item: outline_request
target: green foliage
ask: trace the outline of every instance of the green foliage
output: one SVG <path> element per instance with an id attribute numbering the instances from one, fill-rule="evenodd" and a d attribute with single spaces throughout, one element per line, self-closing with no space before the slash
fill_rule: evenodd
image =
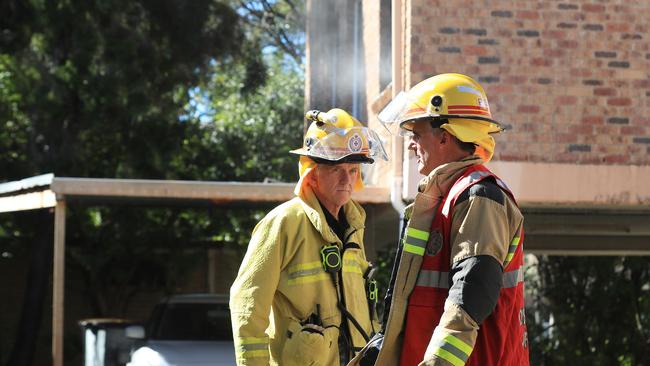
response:
<path id="1" fill-rule="evenodd" d="M 266 179 L 285 181 L 297 181 L 297 158 L 289 156 L 289 150 L 300 147 L 302 136 L 303 84 L 302 71 L 288 66 L 278 55 L 267 55 L 265 64 L 266 83 L 251 91 L 246 82 L 250 77 L 244 64 L 215 64 L 212 79 L 193 93 L 196 101 L 188 106 L 187 113 L 204 122 L 193 126 L 192 131 L 183 142 L 183 151 L 174 161 L 175 166 L 184 168 L 187 175 L 200 179 L 234 181 L 262 181 Z"/>
<path id="2" fill-rule="evenodd" d="M 298 161 L 287 152 L 300 145 L 302 133 L 303 71 L 293 57 L 286 57 L 282 47 L 273 44 L 274 39 L 242 17 L 241 4 L 226 0 L 156 0 L 24 1 L 10 0 L 0 6 L 0 181 L 10 181 L 48 172 L 61 176 L 88 177 L 260 181 L 266 179 L 295 181 Z M 67 262 L 69 274 L 80 272 L 96 316 L 122 316 L 131 297 L 140 290 L 172 292 L 190 271 L 205 260 L 205 248 L 227 245 L 244 247 L 252 228 L 266 207 L 251 209 L 216 208 L 195 210 L 125 206 L 87 206 L 75 204 L 68 206 Z M 0 232 L 6 241 L 28 244 L 38 223 L 13 220 L 11 216 L 1 216 Z M 273 12 L 263 16 L 267 19 L 294 10 L 275 6 Z M 302 29 L 292 29 L 284 34 L 302 33 Z M 299 55 L 303 45 L 294 44 Z"/>
<path id="3" fill-rule="evenodd" d="M 650 268 L 648 259 L 643 257 L 540 257 L 537 265 L 531 268 L 536 275 L 533 280 L 527 279 L 527 286 L 532 290 L 528 300 L 528 321 L 531 350 L 531 365 L 562 365 L 566 364 L 591 366 L 628 365 L 650 365 Z"/>
<path id="4" fill-rule="evenodd" d="M 26 129 L 27 169 L 1 169 L 4 179 L 15 179 L 49 170 L 60 176 L 97 176 L 165 178 L 173 175 L 166 164 L 178 149 L 178 136 L 184 134 L 184 127 L 178 123 L 178 116 L 187 99 L 187 90 L 206 77 L 210 62 L 216 59 L 237 56 L 244 35 L 234 10 L 219 1 L 201 0 L 187 2 L 167 1 L 118 1 L 32 2 L 22 7 L 12 7 L 15 16 L 24 18 L 23 24 L 3 25 L 3 33 L 16 34 L 12 42 L 0 43 L 3 72 L 9 74 L 12 94 L 8 97 L 17 110 L 3 113 L 12 121 L 22 118 Z"/>

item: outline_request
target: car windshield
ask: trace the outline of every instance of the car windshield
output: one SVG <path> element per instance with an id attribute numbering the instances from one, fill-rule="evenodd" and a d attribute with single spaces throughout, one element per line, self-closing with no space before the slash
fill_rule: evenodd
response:
<path id="1" fill-rule="evenodd" d="M 230 320 L 230 316 L 227 304 L 191 303 L 169 303 L 160 305 L 154 310 L 152 322 L 154 327 L 151 331 L 151 339 L 160 340 L 189 340 L 222 341 L 232 340 L 232 330 Z"/>

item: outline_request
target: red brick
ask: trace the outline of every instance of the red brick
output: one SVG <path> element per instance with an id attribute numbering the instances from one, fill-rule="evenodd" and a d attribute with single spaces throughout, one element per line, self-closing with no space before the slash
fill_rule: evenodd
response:
<path id="1" fill-rule="evenodd" d="M 558 46 L 561 48 L 569 49 L 573 49 L 577 48 L 579 44 L 578 41 L 574 40 L 562 40 L 558 42 Z"/>
<path id="2" fill-rule="evenodd" d="M 513 86 L 508 84 L 503 84 L 499 85 L 489 86 L 489 89 L 488 96 L 492 94 L 511 94 L 513 91 Z"/>
<path id="3" fill-rule="evenodd" d="M 634 88 L 643 88 L 647 89 L 650 88 L 650 80 L 646 79 L 642 80 L 635 80 L 633 83 Z"/>
<path id="4" fill-rule="evenodd" d="M 570 70 L 570 75 L 574 77 L 586 78 L 590 78 L 592 76 L 592 72 L 590 69 L 584 68 L 575 68 Z"/>
<path id="5" fill-rule="evenodd" d="M 556 141 L 560 143 L 575 143 L 577 142 L 577 138 L 576 134 L 570 133 L 572 134 L 563 133 L 559 133 L 557 134 L 556 135 Z"/>
<path id="6" fill-rule="evenodd" d="M 561 39 L 559 40 L 566 38 L 567 33 L 566 31 L 556 30 L 547 30 L 543 32 L 542 33 L 543 37 L 549 39 Z"/>
<path id="7" fill-rule="evenodd" d="M 535 11 L 519 11 L 516 13 L 516 17 L 519 19 L 523 19 L 534 20 L 539 19 L 539 12 Z"/>
<path id="8" fill-rule="evenodd" d="M 604 5 L 592 4 L 583 4 L 582 6 L 582 10 L 586 12 L 596 12 L 600 13 L 605 12 L 606 9 Z"/>
<path id="9" fill-rule="evenodd" d="M 504 79 L 504 82 L 509 84 L 518 85 L 526 84 L 528 79 L 526 76 L 520 75 L 510 75 Z"/>
<path id="10" fill-rule="evenodd" d="M 613 106 L 628 106 L 632 105 L 632 100 L 629 98 L 611 98 L 607 100 L 607 104 Z"/>
<path id="11" fill-rule="evenodd" d="M 574 134 L 578 134 L 589 135 L 593 134 L 593 127 L 590 125 L 571 125 L 573 126 L 569 126 L 568 132 Z"/>
<path id="12" fill-rule="evenodd" d="M 621 134 L 628 135 L 644 135 L 645 133 L 645 128 L 641 126 L 622 126 L 621 129 Z"/>
<path id="13" fill-rule="evenodd" d="M 530 64 L 532 65 L 530 66 L 539 67 L 548 67 L 552 66 L 553 63 L 551 59 L 545 58 L 532 58 Z"/>
<path id="14" fill-rule="evenodd" d="M 520 113 L 524 113 L 535 114 L 539 113 L 540 109 L 541 108 L 537 105 L 520 105 L 519 107 L 518 105 L 517 112 Z"/>
<path id="15" fill-rule="evenodd" d="M 594 125 L 599 125 L 603 124 L 604 120 L 604 117 L 602 116 L 586 116 L 582 118 L 581 123 L 585 124 Z"/>
<path id="16" fill-rule="evenodd" d="M 561 154 L 556 154 L 555 157 L 554 161 L 561 163 L 575 163 L 578 159 L 578 157 L 576 153 L 559 153 Z"/>
<path id="17" fill-rule="evenodd" d="M 597 134 L 601 134 L 618 135 L 620 132 L 620 128 L 617 126 L 606 125 L 603 125 L 599 126 L 595 126 L 595 131 Z"/>
<path id="18" fill-rule="evenodd" d="M 565 51 L 563 49 L 559 49 L 555 48 L 553 49 L 544 49 L 544 56 L 549 57 L 555 57 L 557 58 L 562 57 L 565 55 Z"/>
<path id="19" fill-rule="evenodd" d="M 488 52 L 486 48 L 482 46 L 478 46 L 470 45 L 471 46 L 467 46 L 463 47 L 463 54 L 467 55 L 468 56 L 483 56 L 487 54 Z"/>
<path id="20" fill-rule="evenodd" d="M 609 32 L 620 32 L 624 33 L 630 31 L 630 25 L 626 23 L 608 23 L 606 26 L 606 31 Z"/>
<path id="21" fill-rule="evenodd" d="M 594 88 L 594 95 L 599 96 L 615 96 L 616 94 L 616 89 L 612 88 Z"/>
<path id="22" fill-rule="evenodd" d="M 650 126 L 650 118 L 637 118 L 634 120 L 635 124 L 643 126 Z"/>
<path id="23" fill-rule="evenodd" d="M 575 96 L 570 96 L 566 95 L 568 96 L 560 96 L 555 98 L 555 103 L 558 105 L 575 105 L 579 99 Z"/>
<path id="24" fill-rule="evenodd" d="M 627 155 L 607 155 L 602 158 L 602 162 L 609 163 L 618 164 L 622 164 L 627 162 L 629 158 Z"/>

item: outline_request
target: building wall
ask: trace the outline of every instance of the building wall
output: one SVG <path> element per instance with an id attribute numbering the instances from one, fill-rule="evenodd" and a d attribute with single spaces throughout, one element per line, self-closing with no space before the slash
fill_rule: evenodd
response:
<path id="1" fill-rule="evenodd" d="M 511 129 L 497 136 L 496 156 L 487 166 L 509 183 L 526 217 L 527 247 L 534 253 L 596 255 L 647 255 L 650 251 L 650 235 L 644 227 L 650 201 L 650 120 L 650 83 L 647 70 L 650 65 L 649 20 L 650 3 L 639 1 L 485 1 L 393 0 L 397 22 L 396 47 L 394 67 L 397 89 L 406 90 L 427 77 L 446 72 L 465 73 L 477 79 L 486 89 L 494 117 Z M 390 164 L 374 164 L 371 184 L 390 186 L 392 181 L 401 182 L 406 202 L 414 197 L 419 178 L 413 154 L 400 148 L 400 138 L 384 134 L 375 116 L 391 99 L 393 91 L 379 82 L 381 43 L 381 35 L 392 22 L 380 22 L 391 3 L 364 1 L 367 109 L 369 125 L 382 133 L 392 154 Z"/>
<path id="2" fill-rule="evenodd" d="M 405 14 L 405 88 L 429 76 L 445 72 L 461 72 L 476 78 L 485 87 L 494 117 L 513 128 L 497 137 L 495 160 L 589 164 L 620 164 L 645 165 L 650 163 L 650 82 L 647 71 L 650 65 L 650 3 L 642 1 L 475 1 L 404 0 Z"/>

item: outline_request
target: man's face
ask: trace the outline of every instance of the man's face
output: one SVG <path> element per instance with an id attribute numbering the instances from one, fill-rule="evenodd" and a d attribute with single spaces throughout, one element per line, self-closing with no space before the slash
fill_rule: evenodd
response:
<path id="1" fill-rule="evenodd" d="M 428 121 L 420 121 L 411 124 L 412 128 L 408 143 L 408 149 L 415 153 L 417 160 L 419 173 L 423 175 L 428 175 L 434 169 L 445 162 L 441 150 L 440 140 L 442 130 L 438 129 L 433 129 Z"/>
<path id="2" fill-rule="evenodd" d="M 344 205 L 350 200 L 354 187 L 359 176 L 360 164 L 356 163 L 340 163 L 342 164 L 330 165 L 319 164 L 311 175 L 311 185 L 318 198 L 325 207 L 329 210 L 335 209 L 337 210 Z M 339 212 L 333 212 L 334 215 Z"/>

